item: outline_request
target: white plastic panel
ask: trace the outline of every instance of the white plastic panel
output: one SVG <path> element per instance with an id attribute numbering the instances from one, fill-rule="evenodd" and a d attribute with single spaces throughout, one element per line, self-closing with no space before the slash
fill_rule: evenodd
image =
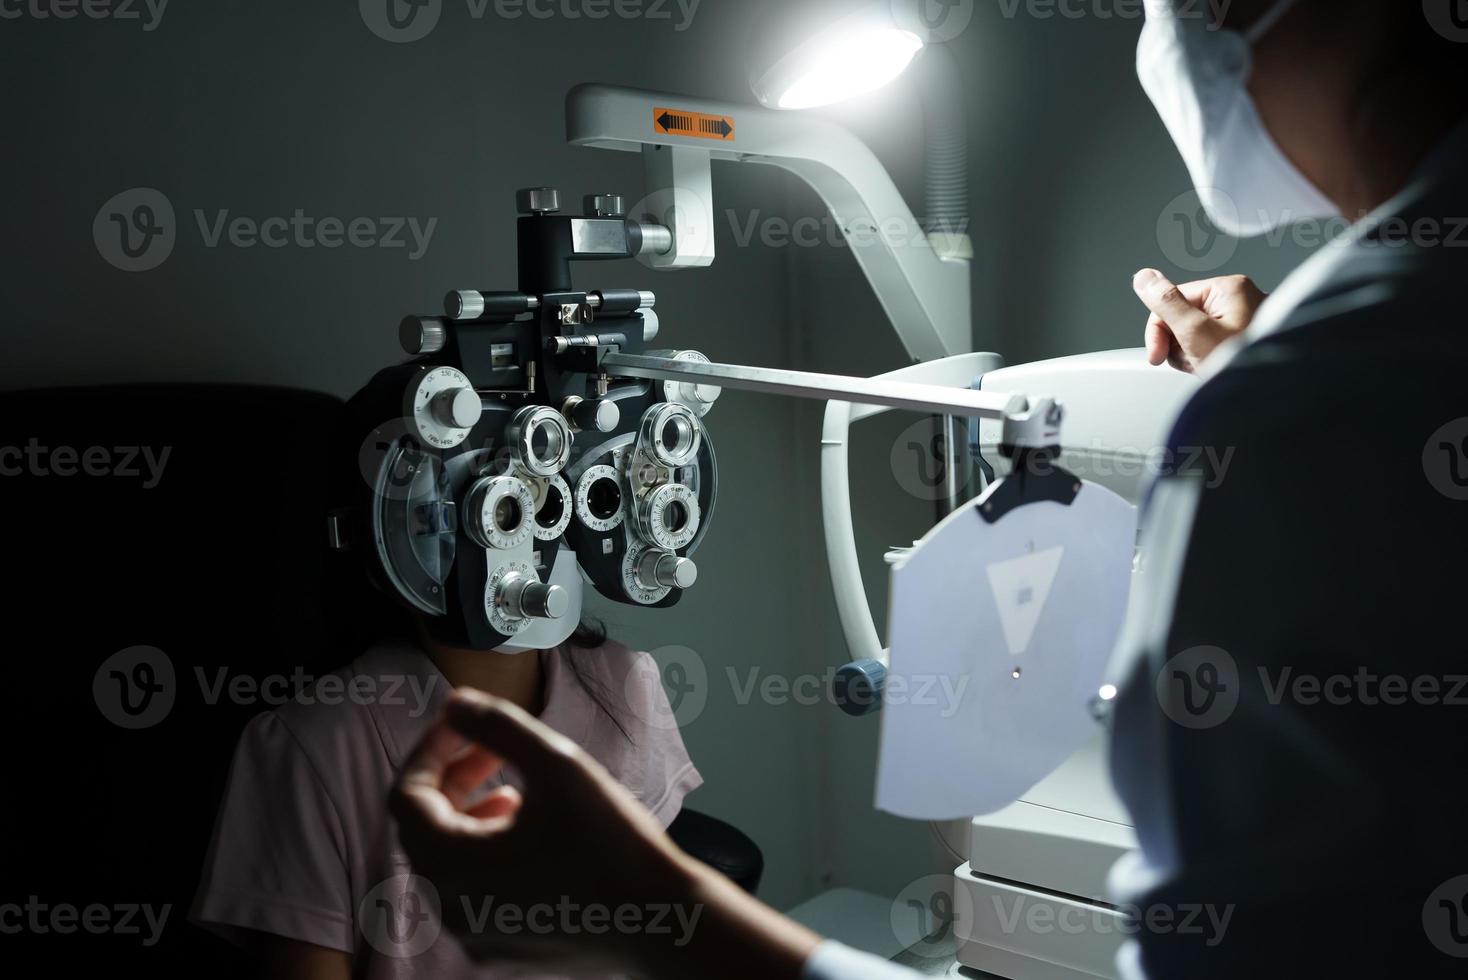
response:
<path id="1" fill-rule="evenodd" d="M 1064 406 L 1061 465 L 1082 478 L 1096 482 L 1134 502 L 1156 469 L 1176 415 L 1200 385 L 1196 378 L 1166 366 L 1150 366 L 1142 348 L 1077 355 L 1004 368 L 985 376 L 985 390 L 1021 393 L 1031 397 L 1052 396 Z M 980 446 L 984 456 L 1001 475 L 1007 467 L 996 451 L 1001 432 L 1001 423 L 985 421 L 980 424 Z"/>
<path id="2" fill-rule="evenodd" d="M 966 898 L 956 898 L 955 907 L 966 911 L 957 917 L 959 962 L 967 967 L 1016 980 L 1087 980 L 1093 978 L 1117 980 L 1116 957 L 1127 935 L 1121 913 L 1100 905 L 1067 899 L 975 875 L 967 863 L 954 871 L 955 889 L 964 891 Z"/>

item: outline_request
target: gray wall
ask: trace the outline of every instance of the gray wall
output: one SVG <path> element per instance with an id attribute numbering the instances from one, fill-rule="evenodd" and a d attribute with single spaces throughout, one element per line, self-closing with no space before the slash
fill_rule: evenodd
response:
<path id="1" fill-rule="evenodd" d="M 463 1 L 448 0 L 438 29 L 418 43 L 390 45 L 366 30 L 355 5 L 218 0 L 168 9 L 157 31 L 115 21 L 8 21 L 0 32 L 8 232 L 3 238 L 5 356 L 0 359 L 0 385 L 15 387 L 135 380 L 241 381 L 308 387 L 346 395 L 396 354 L 394 326 L 403 312 L 432 310 L 449 287 L 509 288 L 515 281 L 513 190 L 523 185 L 558 185 L 570 198 L 601 189 L 642 196 L 636 157 L 565 146 L 561 100 L 573 83 L 595 80 L 748 101 L 743 44 L 756 3 L 704 0 L 687 31 L 672 21 L 599 21 L 469 19 Z M 844 657 L 825 568 L 816 479 L 820 407 L 729 393 L 709 420 L 723 468 L 720 508 L 703 554 L 701 586 L 669 615 L 598 605 L 615 633 L 646 648 L 688 647 L 709 676 L 707 706 L 685 725 L 685 738 L 709 782 L 693 802 L 746 828 L 767 852 L 767 899 L 788 906 L 831 884 L 889 892 L 954 862 L 935 856 L 927 827 L 871 812 L 876 723 L 845 718 L 829 706 L 742 700 L 726 672 L 817 676 Z M 981 0 L 971 26 L 954 42 L 967 83 L 973 132 L 975 342 L 1014 361 L 1138 344 L 1144 317 L 1128 286 L 1132 272 L 1148 264 L 1180 276 L 1156 230 L 1188 179 L 1132 77 L 1135 20 L 1014 17 Z M 741 247 L 721 219 L 715 268 L 665 277 L 628 262 L 581 273 L 581 284 L 655 288 L 667 342 L 733 361 L 858 373 L 886 371 L 907 361 L 845 249 Z M 192 212 L 263 218 L 300 209 L 313 216 L 438 218 L 428 254 L 411 262 L 403 249 L 205 247 Z M 857 516 L 875 608 L 883 607 L 881 550 L 921 535 L 931 509 L 893 481 L 887 451 L 911 419 L 882 417 L 859 431 Z M 91 221 L 108 197 L 138 185 L 161 189 L 178 213 L 178 245 L 159 269 L 130 275 L 104 264 L 92 242 Z M 870 141 L 917 203 L 921 125 L 907 82 L 832 113 Z M 791 178 L 765 168 L 722 164 L 715 168 L 716 211 L 727 217 L 821 215 L 819 201 Z M 1255 243 L 1227 263 L 1272 287 L 1302 252 Z"/>

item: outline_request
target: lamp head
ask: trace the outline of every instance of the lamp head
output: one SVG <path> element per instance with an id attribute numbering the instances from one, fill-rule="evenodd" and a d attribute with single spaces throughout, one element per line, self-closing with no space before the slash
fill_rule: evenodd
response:
<path id="1" fill-rule="evenodd" d="M 834 104 L 881 88 L 901 76 L 925 44 L 921 37 L 896 21 L 889 2 L 870 3 L 793 28 L 787 23 L 769 41 L 766 57 L 752 68 L 751 83 L 755 95 L 764 106 L 777 109 L 808 109 Z"/>

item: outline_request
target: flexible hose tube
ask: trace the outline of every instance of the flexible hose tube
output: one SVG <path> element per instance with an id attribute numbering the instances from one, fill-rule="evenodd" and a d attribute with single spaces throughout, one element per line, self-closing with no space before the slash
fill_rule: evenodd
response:
<path id="1" fill-rule="evenodd" d="M 925 122 L 925 165 L 924 180 L 925 212 L 924 227 L 929 233 L 968 234 L 969 213 L 968 162 L 968 123 L 961 79 L 956 61 L 947 46 L 939 44 L 926 47 L 918 63 L 920 90 Z"/>

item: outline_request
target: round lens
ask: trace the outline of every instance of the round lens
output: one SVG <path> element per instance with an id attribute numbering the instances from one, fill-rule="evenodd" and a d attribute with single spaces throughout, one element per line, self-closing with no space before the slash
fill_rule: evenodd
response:
<path id="1" fill-rule="evenodd" d="M 554 487 L 550 487 L 547 491 L 545 500 L 537 514 L 537 523 L 543 528 L 555 528 L 565 514 L 566 502 L 560 491 Z"/>
<path id="2" fill-rule="evenodd" d="M 560 427 L 551 422 L 544 422 L 534 427 L 531 433 L 530 442 L 531 452 L 535 459 L 548 466 L 554 465 L 559 459 L 565 447 L 565 437 Z"/>
<path id="3" fill-rule="evenodd" d="M 494 518 L 495 524 L 499 531 L 506 534 L 512 533 L 519 528 L 523 520 L 523 514 L 520 504 L 515 498 L 506 496 L 496 503 L 494 511 Z"/>
<path id="4" fill-rule="evenodd" d="M 670 454 L 681 455 L 687 451 L 691 428 L 685 418 L 675 416 L 664 425 L 661 435 L 662 444 Z"/>
<path id="5" fill-rule="evenodd" d="M 616 481 L 609 479 L 599 479 L 592 483 L 587 492 L 587 506 L 593 516 L 602 521 L 610 520 L 620 511 L 622 502 L 622 492 Z"/>

